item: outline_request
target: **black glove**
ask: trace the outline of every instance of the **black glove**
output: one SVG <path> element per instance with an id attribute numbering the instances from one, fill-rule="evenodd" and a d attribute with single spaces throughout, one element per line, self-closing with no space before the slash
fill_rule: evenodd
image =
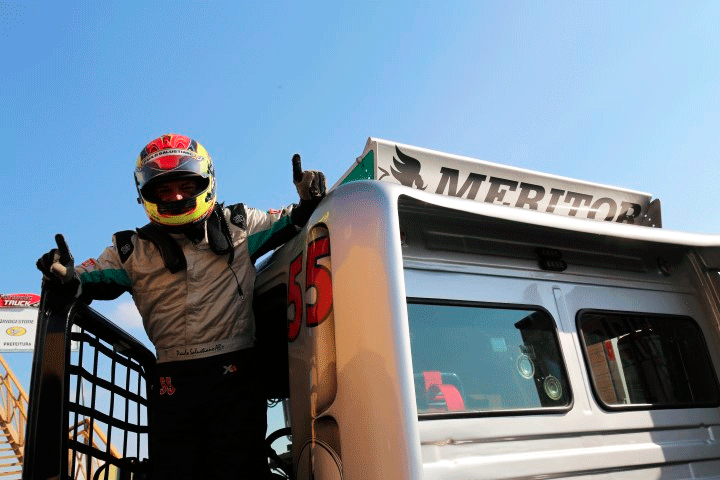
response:
<path id="1" fill-rule="evenodd" d="M 308 170 L 302 172 L 302 176 L 297 180 L 293 180 L 301 200 L 304 201 L 315 201 L 316 205 L 326 195 L 326 183 L 324 174 L 319 171 Z"/>
<path id="2" fill-rule="evenodd" d="M 80 283 L 74 269 L 74 260 L 62 234 L 56 234 L 55 239 L 58 247 L 51 250 L 47 253 L 40 257 L 36 263 L 37 268 L 43 273 L 43 280 L 46 285 L 64 294 L 75 296 L 79 293 L 79 289 Z"/>

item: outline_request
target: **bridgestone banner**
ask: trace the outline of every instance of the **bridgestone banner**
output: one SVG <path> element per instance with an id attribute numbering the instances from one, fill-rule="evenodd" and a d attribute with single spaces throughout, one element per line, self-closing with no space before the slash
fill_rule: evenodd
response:
<path id="1" fill-rule="evenodd" d="M 36 331 L 36 325 L 40 296 L 35 294 L 0 294 L 0 352 L 8 352 L 33 351 Z"/>

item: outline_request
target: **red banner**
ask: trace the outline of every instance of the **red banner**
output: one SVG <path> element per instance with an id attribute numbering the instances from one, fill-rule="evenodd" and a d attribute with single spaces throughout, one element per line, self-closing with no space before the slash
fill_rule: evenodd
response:
<path id="1" fill-rule="evenodd" d="M 21 293 L 19 294 L 0 294 L 0 308 L 14 308 L 33 307 L 37 307 L 41 298 L 39 295 L 30 293 Z"/>

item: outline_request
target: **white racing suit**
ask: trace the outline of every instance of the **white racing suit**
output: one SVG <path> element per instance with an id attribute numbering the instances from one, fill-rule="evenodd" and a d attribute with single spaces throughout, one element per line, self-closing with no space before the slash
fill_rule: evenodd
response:
<path id="1" fill-rule="evenodd" d="M 183 234 L 171 234 L 173 242 L 182 251 L 173 257 L 141 230 L 115 233 L 112 246 L 106 248 L 98 259 L 89 259 L 76 268 L 82 285 L 81 299 L 112 299 L 125 292 L 130 292 L 143 320 L 144 328 L 156 349 L 158 361 L 153 410 L 153 478 L 263 478 L 268 473 L 264 444 L 266 425 L 266 407 L 264 395 L 260 388 L 254 351 L 255 323 L 252 307 L 253 288 L 256 274 L 254 260 L 293 237 L 305 223 L 314 209 L 316 202 L 302 202 L 279 211 L 262 211 L 239 204 L 227 207 L 217 206 L 206 222 L 205 237 L 195 243 Z M 213 230 L 224 234 L 225 242 L 212 240 Z"/>
<path id="2" fill-rule="evenodd" d="M 147 335 L 156 348 L 158 363 L 202 358 L 247 348 L 253 346 L 255 328 L 252 308 L 252 297 L 256 271 L 253 263 L 258 257 L 288 240 L 304 225 L 309 214 L 297 214 L 304 206 L 292 206 L 279 210 L 265 212 L 239 204 L 222 208 L 232 239 L 234 257 L 232 263 L 228 264 L 229 254 L 220 255 L 213 252 L 207 235 L 197 244 L 182 234 L 170 234 L 182 250 L 188 267 L 174 274 L 165 265 L 158 246 L 134 232 L 118 246 L 118 237 L 131 232 L 120 232 L 113 237 L 113 245 L 106 248 L 98 259 L 90 259 L 76 267 L 82 286 L 82 299 L 113 299 L 125 292 L 130 292 L 141 316 Z"/>

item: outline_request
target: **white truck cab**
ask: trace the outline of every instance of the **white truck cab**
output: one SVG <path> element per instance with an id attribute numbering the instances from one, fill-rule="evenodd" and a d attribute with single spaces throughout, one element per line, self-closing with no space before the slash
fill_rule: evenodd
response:
<path id="1" fill-rule="evenodd" d="M 657 479 L 720 479 L 720 237 L 667 231 L 661 227 L 660 203 L 648 194 L 538 173 L 371 138 L 363 153 L 318 206 L 304 230 L 259 263 L 254 299 L 258 345 L 265 370 L 267 398 L 283 400 L 287 427 L 271 434 L 268 443 L 290 432 L 292 439 L 288 453 L 270 456 L 281 477 L 303 480 Z M 118 478 L 148 479 L 154 448 L 152 425 L 155 354 L 92 309 L 45 288 L 40 306 L 27 427 L 23 479 Z"/>
<path id="2" fill-rule="evenodd" d="M 371 138 L 362 154 L 316 210 L 304 231 L 260 264 L 256 290 L 258 321 L 287 322 L 289 389 L 286 420 L 292 431 L 292 464 L 297 479 L 410 479 L 649 478 L 720 478 L 719 297 L 720 237 L 661 230 L 659 202 L 647 194 L 532 172 Z"/>

